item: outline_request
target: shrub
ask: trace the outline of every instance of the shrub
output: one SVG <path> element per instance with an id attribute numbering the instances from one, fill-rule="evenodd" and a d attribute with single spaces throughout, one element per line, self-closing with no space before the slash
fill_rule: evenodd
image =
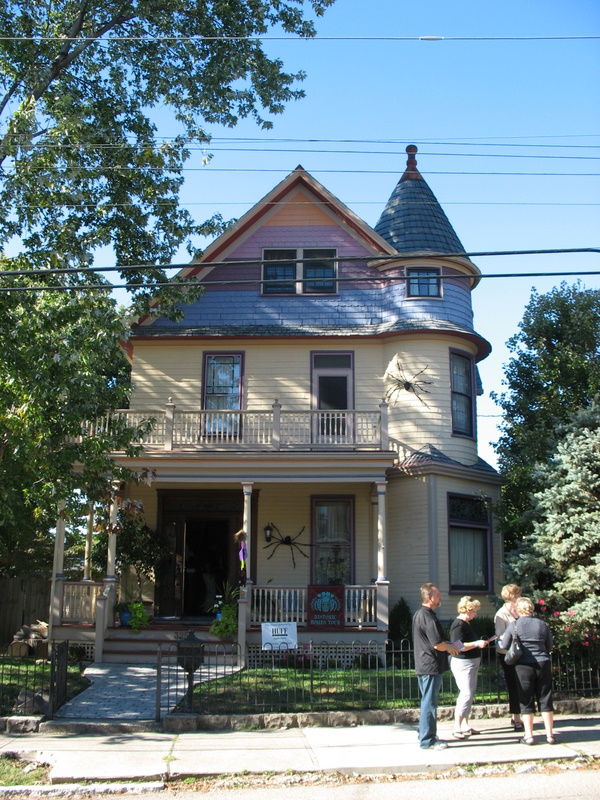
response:
<path id="1" fill-rule="evenodd" d="M 408 639 L 412 640 L 412 615 L 408 604 L 402 596 L 391 610 L 389 620 L 389 637 L 396 644 L 404 639 Z"/>

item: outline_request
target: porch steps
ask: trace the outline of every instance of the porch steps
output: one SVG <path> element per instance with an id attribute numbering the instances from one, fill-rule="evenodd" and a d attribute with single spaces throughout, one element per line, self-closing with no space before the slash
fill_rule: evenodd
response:
<path id="1" fill-rule="evenodd" d="M 161 646 L 163 661 L 175 660 L 177 653 L 176 643 L 184 638 L 191 629 L 197 639 L 205 642 L 205 657 L 211 664 L 230 663 L 232 655 L 231 647 L 209 632 L 209 626 L 189 625 L 182 624 L 168 625 L 162 624 L 152 625 L 136 633 L 125 627 L 110 629 L 104 641 L 103 659 L 106 663 L 157 664 L 158 647 Z"/>

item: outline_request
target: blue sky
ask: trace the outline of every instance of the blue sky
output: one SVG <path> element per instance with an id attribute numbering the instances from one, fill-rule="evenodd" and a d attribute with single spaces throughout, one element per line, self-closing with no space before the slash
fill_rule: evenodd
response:
<path id="1" fill-rule="evenodd" d="M 596 0 L 459 1 L 453 3 L 430 0 L 416 4 L 396 0 L 339 0 L 317 23 L 316 41 L 272 40 L 265 45 L 270 55 L 280 57 L 289 71 L 306 70 L 306 98 L 288 106 L 271 131 L 261 131 L 249 120 L 232 129 L 212 127 L 211 164 L 202 167 L 202 151 L 193 153 L 182 197 L 198 221 L 220 211 L 225 218 L 239 217 L 300 163 L 369 224 L 374 225 L 406 164 L 406 144 L 418 145 L 418 167 L 440 202 L 467 251 L 507 251 L 600 246 L 600 39 L 544 39 L 539 37 L 600 37 L 600 3 Z M 507 339 L 516 332 L 533 287 L 544 293 L 563 280 L 559 277 L 484 279 L 473 295 L 476 328 L 493 346 L 493 354 L 479 366 L 486 394 L 479 401 L 480 456 L 496 464 L 490 442 L 497 438 L 498 409 L 489 398 L 490 391 L 501 391 Z M 479 257 L 474 259 L 484 274 L 600 270 L 599 254 Z M 600 288 L 600 276 L 581 278 L 587 288 Z M 444 36 L 444 41 L 419 41 L 421 36 Z M 409 40 L 388 40 L 383 37 L 405 37 Z M 160 129 L 159 136 L 174 132 Z"/>

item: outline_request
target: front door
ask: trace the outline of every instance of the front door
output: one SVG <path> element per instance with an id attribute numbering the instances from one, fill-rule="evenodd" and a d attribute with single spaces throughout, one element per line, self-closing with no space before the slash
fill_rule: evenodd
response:
<path id="1" fill-rule="evenodd" d="M 183 498 L 165 496 L 162 503 L 162 523 L 169 536 L 171 544 L 171 556 L 161 573 L 157 575 L 156 590 L 156 617 L 214 617 L 212 609 L 217 594 L 221 594 L 226 583 L 237 585 L 239 574 L 238 558 L 234 535 L 242 526 L 243 501 L 241 492 L 233 496 L 229 493 L 220 494 L 217 490 L 206 497 Z"/>

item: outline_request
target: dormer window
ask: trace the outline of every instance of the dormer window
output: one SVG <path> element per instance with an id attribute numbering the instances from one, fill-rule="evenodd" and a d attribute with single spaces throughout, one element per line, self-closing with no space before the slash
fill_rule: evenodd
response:
<path id="1" fill-rule="evenodd" d="M 329 248 L 286 248 L 284 249 L 264 249 L 263 254 L 263 294 L 333 294 L 337 292 L 336 279 L 336 250 Z"/>
<path id="2" fill-rule="evenodd" d="M 407 268 L 406 273 L 407 277 L 406 286 L 406 297 L 441 297 L 441 290 L 440 269 L 434 268 Z"/>

